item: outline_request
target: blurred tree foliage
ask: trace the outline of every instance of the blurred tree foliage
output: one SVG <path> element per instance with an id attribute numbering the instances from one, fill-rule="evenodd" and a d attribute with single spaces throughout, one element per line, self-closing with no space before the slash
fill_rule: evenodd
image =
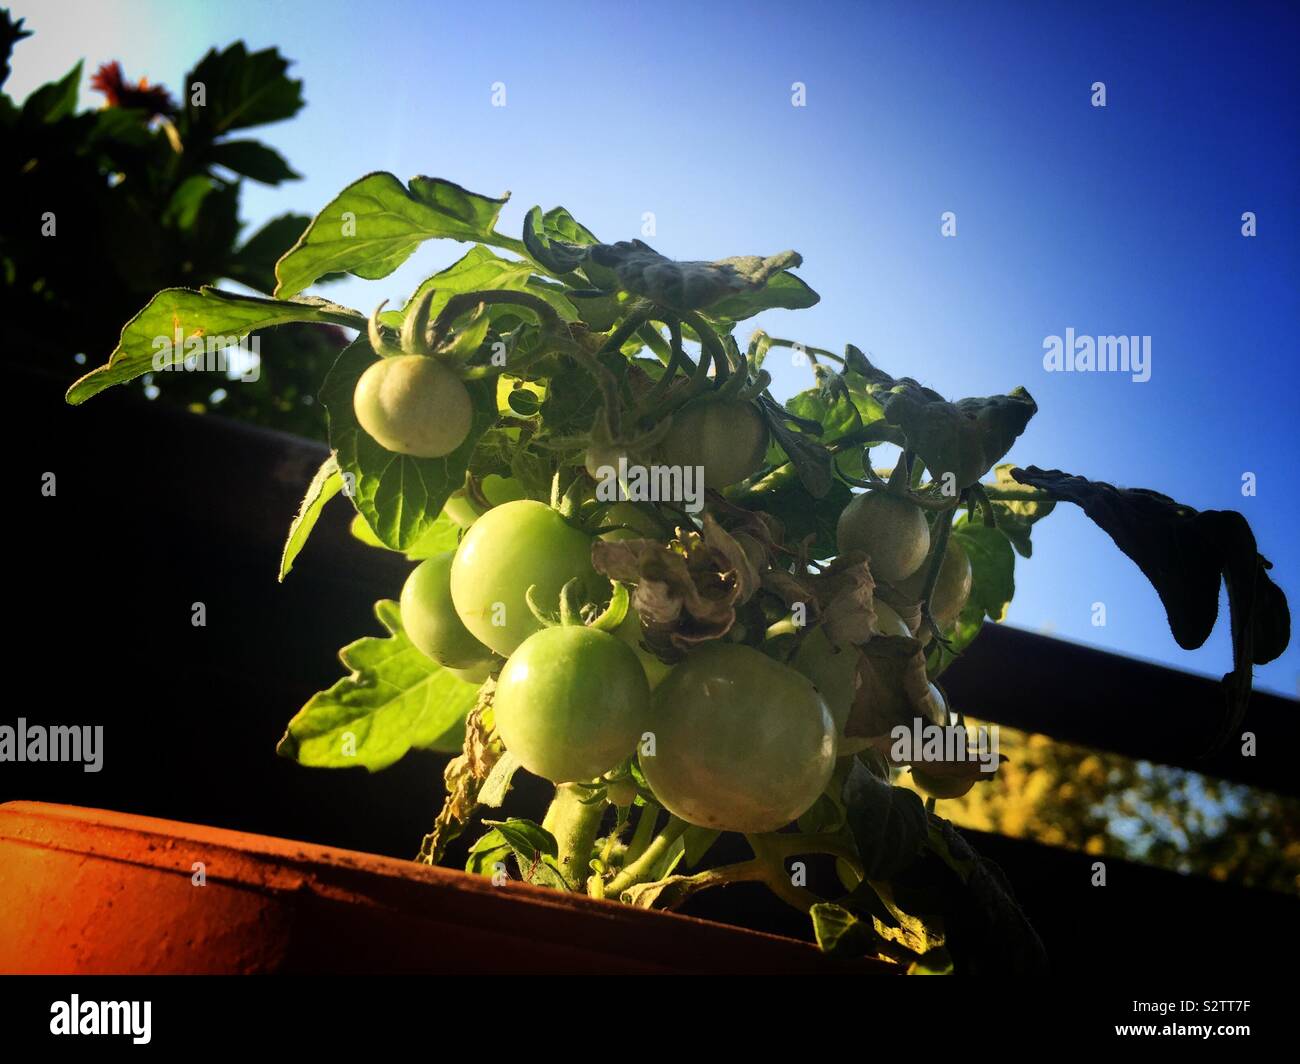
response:
<path id="1" fill-rule="evenodd" d="M 1044 736 L 999 726 L 1000 752 L 1008 758 L 993 781 L 976 785 L 965 797 L 941 802 L 938 811 L 958 825 L 1107 856 L 1137 860 L 1167 869 L 1291 893 L 1300 893 L 1300 801 L 1181 769 L 1176 769 L 1059 742 Z"/>
<path id="2" fill-rule="evenodd" d="M 61 79 L 36 89 L 20 106 L 0 90 L 0 201 L 9 205 L 9 218 L 0 232 L 0 288 L 5 308 L 3 358 L 52 371 L 65 385 L 112 352 L 122 328 L 161 287 L 199 287 L 226 279 L 268 294 L 274 289 L 274 264 L 305 228 L 310 217 L 286 213 L 242 240 L 239 202 L 243 178 L 274 185 L 299 177 L 273 148 L 238 132 L 293 117 L 303 105 L 300 82 L 287 77 L 288 62 L 274 49 L 251 53 L 240 41 L 219 52 L 212 49 L 187 75 L 179 102 L 164 87 L 125 80 L 118 62 L 101 65 L 90 84 L 106 98 L 102 109 L 77 112 L 82 63 Z M 165 372 L 143 382 L 148 395 L 323 439 L 325 415 L 315 402 L 315 386 L 347 339 L 342 329 L 317 325 L 290 325 L 261 334 L 261 373 L 256 381 L 231 380 L 211 372 Z M 7 78 L 12 47 L 29 33 L 5 11 L 0 11 L 0 89 Z"/>

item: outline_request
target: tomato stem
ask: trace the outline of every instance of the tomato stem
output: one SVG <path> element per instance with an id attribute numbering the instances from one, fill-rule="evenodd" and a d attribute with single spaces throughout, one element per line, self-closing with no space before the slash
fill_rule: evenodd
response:
<path id="1" fill-rule="evenodd" d="M 606 887 L 607 894 L 617 897 L 622 891 L 635 884 L 647 881 L 654 873 L 656 868 L 671 846 L 682 836 L 690 825 L 674 816 L 670 816 L 669 820 L 662 831 L 649 844 L 641 855 L 625 867 Z"/>
<path id="2" fill-rule="evenodd" d="M 589 866 L 598 830 L 606 805 L 604 801 L 584 803 L 585 792 L 573 783 L 557 784 L 555 795 L 541 825 L 555 837 L 558 848 L 558 862 L 566 880 L 574 891 L 584 891 L 590 870 Z"/>

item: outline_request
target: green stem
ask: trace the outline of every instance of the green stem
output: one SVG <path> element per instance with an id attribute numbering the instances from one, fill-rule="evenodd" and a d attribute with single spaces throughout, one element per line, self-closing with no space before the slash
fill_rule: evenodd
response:
<path id="1" fill-rule="evenodd" d="M 794 885 L 785 866 L 783 857 L 770 841 L 778 836 L 746 835 L 747 840 L 764 872 L 762 880 L 774 894 L 791 906 L 805 913 L 822 900 L 810 890 Z"/>
<path id="2" fill-rule="evenodd" d="M 584 891 L 590 871 L 589 865 L 597 833 L 604 811 L 605 803 L 601 801 L 584 804 L 585 792 L 573 784 L 561 784 L 556 787 L 556 794 L 541 825 L 555 837 L 558 847 L 558 862 L 565 877 L 575 891 Z"/>
<path id="3" fill-rule="evenodd" d="M 649 844 L 641 855 L 626 865 L 622 871 L 606 886 L 606 894 L 617 897 L 627 888 L 637 883 L 644 882 L 653 875 L 656 866 L 676 840 L 685 832 L 689 825 L 675 816 L 670 816 L 670 819 L 658 836 Z"/>
<path id="4" fill-rule="evenodd" d="M 654 835 L 654 831 L 660 809 L 658 805 L 652 802 L 647 802 L 639 816 L 637 825 L 624 855 L 623 862 L 625 866 L 633 862 L 643 854 Z"/>

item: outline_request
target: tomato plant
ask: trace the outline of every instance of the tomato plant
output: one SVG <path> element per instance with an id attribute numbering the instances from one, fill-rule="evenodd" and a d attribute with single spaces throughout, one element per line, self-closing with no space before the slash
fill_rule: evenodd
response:
<path id="1" fill-rule="evenodd" d="M 540 823 L 515 817 L 478 837 L 467 868 L 481 872 L 500 851 L 534 881 L 645 907 L 677 908 L 697 892 L 739 881 L 760 882 L 811 917 L 819 942 L 841 944 L 850 925 L 858 951 L 965 971 L 1002 963 L 1037 971 L 1042 948 L 1001 883 L 937 811 L 935 799 L 997 784 L 996 766 L 916 749 L 899 761 L 891 743 L 902 731 L 963 732 L 963 706 L 949 706 L 937 680 L 1012 599 L 1016 557 L 1028 558 L 1036 525 L 1062 501 L 1080 506 L 1152 580 L 1180 645 L 1201 646 L 1216 622 L 1220 582 L 1228 584 L 1234 663 L 1224 682 L 1223 737 L 1241 720 L 1254 666 L 1279 656 L 1289 640 L 1289 610 L 1243 516 L 1231 511 L 1198 511 L 1159 494 L 1003 461 L 1038 411 L 1027 391 L 955 400 L 877 367 L 852 343 L 841 354 L 756 332 L 741 346 L 736 326 L 759 312 L 815 305 L 795 251 L 706 262 L 669 260 L 639 240 L 604 244 L 563 208 L 529 210 L 518 238 L 497 228 L 503 202 L 440 179 L 372 173 L 342 190 L 278 263 L 274 300 L 211 290 L 162 292 L 132 320 L 108 362 L 73 384 L 72 404 L 149 371 L 153 336 L 179 329 L 231 339 L 282 321 L 326 321 L 358 332 L 322 381 L 331 447 L 291 527 L 281 572 L 287 573 L 325 505 L 340 493 L 355 507 L 358 538 L 421 561 L 394 602 L 376 606 L 387 636 L 364 638 L 341 651 L 350 675 L 312 698 L 290 722 L 278 751 L 308 766 L 382 768 L 414 747 L 456 754 L 444 773 L 448 795 L 420 851 L 432 863 L 486 811 L 500 807 L 520 771 L 556 784 Z M 441 236 L 472 245 L 460 260 L 425 280 L 400 308 L 365 314 L 300 294 L 338 270 L 375 280 L 388 276 L 421 242 Z M 808 355 L 813 385 L 780 404 L 764 361 L 783 347 Z M 718 832 L 742 833 L 753 857 L 726 865 L 707 861 Z M 794 858 L 823 862 L 836 874 L 812 886 L 792 874 Z M 872 454 L 887 444 L 898 457 L 878 470 Z M 895 782 L 908 771 L 929 799 Z M 690 493 L 699 466 L 705 490 Z"/>

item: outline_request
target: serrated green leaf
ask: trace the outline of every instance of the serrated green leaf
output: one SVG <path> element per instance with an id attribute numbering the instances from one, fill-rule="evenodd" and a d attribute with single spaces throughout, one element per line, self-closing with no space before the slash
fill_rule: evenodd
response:
<path id="1" fill-rule="evenodd" d="M 298 512 L 293 521 L 283 550 L 278 579 L 282 582 L 292 568 L 294 561 L 309 537 L 326 503 L 341 490 L 344 482 L 335 457 L 332 453 L 321 465 L 309 485 Z"/>
<path id="2" fill-rule="evenodd" d="M 211 150 L 211 161 L 236 173 L 266 184 L 276 185 L 285 181 L 301 179 L 301 175 L 295 172 L 278 152 L 256 140 L 233 140 L 216 143 Z"/>
<path id="3" fill-rule="evenodd" d="M 165 289 L 154 296 L 150 303 L 125 325 L 118 344 L 106 364 L 84 375 L 69 388 L 65 399 L 74 406 L 112 386 L 154 371 L 155 352 L 171 350 L 178 365 L 185 359 L 184 343 L 200 337 L 213 352 L 223 351 L 256 330 L 292 322 L 326 322 L 365 330 L 365 319 L 355 311 L 321 300 L 284 301 L 236 294 L 208 287 L 197 290 L 181 288 Z"/>
<path id="4" fill-rule="evenodd" d="M 922 801 L 916 793 L 881 780 L 855 760 L 844 783 L 842 797 L 847 824 L 853 836 L 863 867 L 865 880 L 887 880 L 910 865 L 928 842 L 928 818 Z"/>
<path id="5" fill-rule="evenodd" d="M 398 329 L 415 304 L 431 289 L 436 293 L 430 304 L 430 319 L 435 318 L 453 295 L 494 289 L 527 292 L 542 299 L 555 309 L 564 321 L 577 320 L 577 312 L 561 288 L 540 282 L 529 263 L 502 258 L 483 245 L 476 245 L 450 266 L 422 282 L 401 310 L 381 313 L 381 322 Z M 510 305 L 488 308 L 490 313 L 529 314 L 526 309 Z"/>
<path id="6" fill-rule="evenodd" d="M 770 307 L 793 305 L 797 307 L 813 305 L 819 299 L 814 292 L 792 275 L 782 273 L 786 267 L 801 265 L 801 257 L 795 251 L 785 251 L 773 256 L 739 256 L 716 261 L 675 261 L 660 254 L 640 240 L 593 245 L 587 255 L 591 262 L 613 271 L 620 289 L 677 311 L 691 311 L 712 308 L 711 315 L 738 320 Z M 786 279 L 778 283 L 770 296 L 765 291 L 775 279 L 782 276 Z M 723 307 L 725 312 L 718 316 L 717 307 Z"/>
<path id="7" fill-rule="evenodd" d="M 212 138 L 232 130 L 274 122 L 293 117 L 302 106 L 302 82 L 287 77 L 288 62 L 273 48 L 251 53 L 240 40 L 221 51 L 211 49 L 185 77 L 187 89 L 184 109 L 179 119 L 183 134 L 188 130 L 200 131 L 205 138 Z M 198 84 L 203 86 L 201 105 L 193 91 Z"/>
<path id="8" fill-rule="evenodd" d="M 466 872 L 491 878 L 496 875 L 499 865 L 504 867 L 504 862 L 513 852 L 500 831 L 495 828 L 480 837 L 469 850 L 465 867 Z"/>
<path id="9" fill-rule="evenodd" d="M 558 275 L 570 273 L 585 263 L 588 248 L 598 242 L 595 236 L 577 222 L 564 208 L 558 207 L 543 214 L 540 207 L 534 206 L 526 215 L 523 231 L 523 241 L 531 256 L 549 270 Z"/>
<path id="10" fill-rule="evenodd" d="M 474 193 L 443 179 L 417 177 L 407 186 L 389 172 L 370 173 L 347 187 L 317 215 L 295 246 L 277 263 L 277 298 L 291 298 L 326 274 L 345 271 L 370 280 L 385 277 L 403 263 L 421 242 L 438 237 L 473 242 L 489 237 L 507 197 L 495 199 Z"/>
<path id="11" fill-rule="evenodd" d="M 722 300 L 710 307 L 706 313 L 711 320 L 724 324 L 742 321 L 766 310 L 773 309 L 797 310 L 812 307 L 820 301 L 820 296 L 798 276 L 787 271 L 782 271 L 773 275 L 762 288 L 749 292 L 744 292 Z"/>
<path id="12" fill-rule="evenodd" d="M 366 636 L 340 650 L 340 659 L 352 673 L 313 697 L 291 720 L 276 753 L 310 767 L 346 768 L 360 766 L 374 772 L 393 764 L 413 748 L 453 753 L 462 749 L 464 717 L 473 705 L 479 688 L 463 681 L 415 648 L 402 630 L 399 604 L 385 599 L 375 605 L 376 615 L 388 633 L 387 637 Z"/>
<path id="13" fill-rule="evenodd" d="M 991 503 L 995 513 L 998 526 L 1006 536 L 1018 554 L 1028 559 L 1032 554 L 1031 529 L 1034 523 L 1049 515 L 1055 507 L 1055 502 L 1027 498 L 1020 500 L 994 499 Z M 993 486 L 1002 494 L 1016 493 L 1031 496 L 1036 493 L 1037 489 L 1017 483 L 1011 475 L 1012 464 L 997 465 L 993 471 L 995 478 Z"/>
<path id="14" fill-rule="evenodd" d="M 353 503 L 377 537 L 389 549 L 404 551 L 414 548 L 435 525 L 448 496 L 463 483 L 469 458 L 479 437 L 495 419 L 494 383 L 479 380 L 466 383 L 476 412 L 469 434 L 457 450 L 441 458 L 418 458 L 388 451 L 359 427 L 353 407 L 353 396 L 359 376 L 378 358 L 362 336 L 341 353 L 322 385 L 321 397 L 329 416 L 329 440 L 342 472 L 354 474 Z"/>
<path id="15" fill-rule="evenodd" d="M 966 551 L 972 567 L 972 590 L 963 613 L 974 608 L 994 621 L 1001 621 L 1014 594 L 1014 577 L 1015 555 L 1007 536 L 996 527 L 988 527 L 977 520 L 973 522 L 964 514 L 954 525 L 952 533 Z"/>
<path id="16" fill-rule="evenodd" d="M 810 908 L 809 912 L 817 945 L 826 955 L 846 959 L 876 954 L 878 939 L 873 927 L 845 908 L 831 903 L 817 903 Z"/>

